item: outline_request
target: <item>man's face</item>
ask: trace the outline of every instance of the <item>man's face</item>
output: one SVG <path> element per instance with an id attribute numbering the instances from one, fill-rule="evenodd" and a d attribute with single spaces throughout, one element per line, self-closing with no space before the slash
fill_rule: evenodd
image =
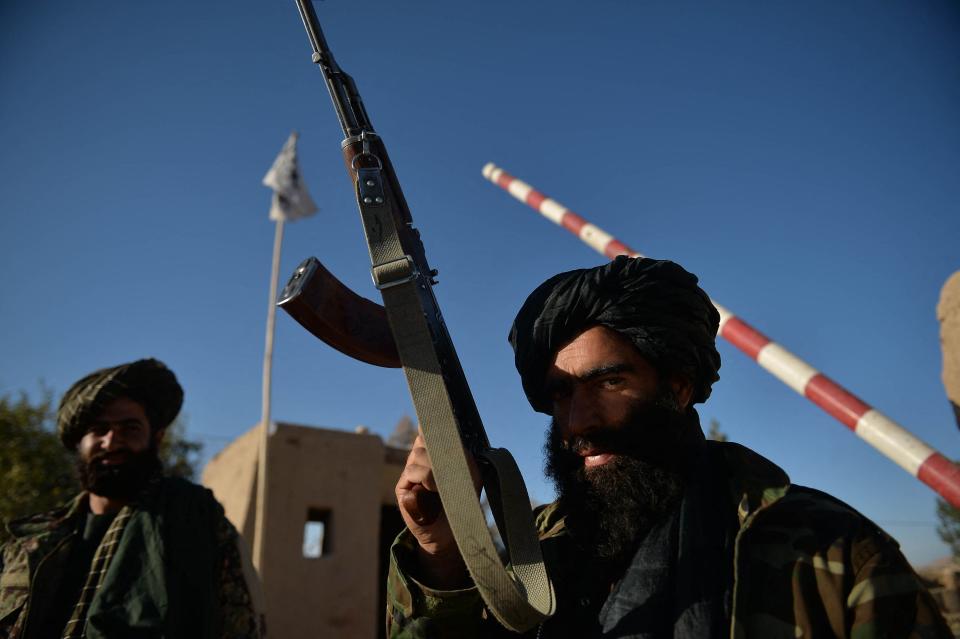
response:
<path id="1" fill-rule="evenodd" d="M 561 501 L 565 503 L 570 530 L 598 557 L 615 562 L 626 560 L 645 531 L 677 502 L 682 491 L 684 447 L 693 427 L 685 414 L 692 390 L 685 378 L 665 380 L 626 338 L 606 327 L 590 327 L 558 351 L 545 380 L 553 401 L 553 420 L 546 447 L 548 475 L 555 481 Z"/>
<path id="2" fill-rule="evenodd" d="M 562 440 L 572 442 L 579 437 L 589 439 L 589 434 L 624 429 L 639 407 L 655 400 L 662 391 L 662 382 L 657 371 L 626 338 L 611 329 L 601 326 L 595 326 L 581 333 L 557 352 L 545 380 L 546 388 L 552 399 L 554 421 Z M 578 452 L 587 468 L 602 466 L 616 459 L 618 453 L 600 446 L 582 447 Z M 687 380 L 679 377 L 667 381 L 680 411 L 684 411 L 689 403 L 692 387 Z"/>
<path id="3" fill-rule="evenodd" d="M 153 432 L 142 405 L 128 398 L 118 398 L 105 405 L 103 409 L 90 423 L 78 446 L 78 468 L 82 484 L 86 490 L 101 496 L 129 498 L 139 492 L 146 480 L 159 469 L 157 450 L 164 431 Z"/>

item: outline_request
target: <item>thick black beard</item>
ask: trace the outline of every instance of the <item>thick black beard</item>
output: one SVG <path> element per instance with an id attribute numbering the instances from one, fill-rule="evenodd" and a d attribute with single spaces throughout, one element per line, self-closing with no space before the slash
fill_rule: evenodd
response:
<path id="1" fill-rule="evenodd" d="M 106 453 L 99 453 L 88 459 L 77 456 L 76 469 L 82 488 L 96 495 L 109 498 L 130 500 L 137 496 L 151 479 L 163 471 L 156 444 L 152 444 L 148 449 L 138 453 L 128 452 L 129 458 L 124 463 L 115 465 L 103 465 L 97 462 L 104 457 Z"/>
<path id="2" fill-rule="evenodd" d="M 680 410 L 672 393 L 661 391 L 655 399 L 635 406 L 623 423 L 596 430 L 567 442 L 563 441 L 556 424 L 552 422 L 545 446 L 545 473 L 553 480 L 566 517 L 566 525 L 579 545 L 596 560 L 618 570 L 631 559 L 646 533 L 679 502 L 683 491 L 692 446 L 703 440 L 697 421 Z M 606 452 L 615 452 L 619 456 L 604 465 L 587 470 L 576 451 L 592 444 Z"/>

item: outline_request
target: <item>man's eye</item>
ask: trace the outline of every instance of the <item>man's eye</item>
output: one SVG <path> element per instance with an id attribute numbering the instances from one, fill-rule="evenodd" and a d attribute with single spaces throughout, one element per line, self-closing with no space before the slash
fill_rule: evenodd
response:
<path id="1" fill-rule="evenodd" d="M 615 389 L 620 387 L 623 382 L 623 378 L 617 377 L 611 378 L 606 378 L 600 381 L 600 387 L 607 389 Z"/>

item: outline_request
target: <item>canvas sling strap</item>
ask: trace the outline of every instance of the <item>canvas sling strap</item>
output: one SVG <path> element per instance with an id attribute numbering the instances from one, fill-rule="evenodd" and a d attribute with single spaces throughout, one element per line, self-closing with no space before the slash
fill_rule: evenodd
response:
<path id="1" fill-rule="evenodd" d="M 86 620 L 87 614 L 94 597 L 103 585 L 105 576 L 118 546 L 122 535 L 128 522 L 134 511 L 133 506 L 127 505 L 122 508 L 111 523 L 95 552 L 89 572 L 79 598 L 74 607 L 71 617 L 65 627 L 62 639 L 81 639 L 86 636 Z"/>
<path id="2" fill-rule="evenodd" d="M 390 198 L 383 196 L 383 171 L 379 168 L 361 168 L 355 159 L 368 155 L 363 164 L 369 164 L 372 157 L 380 167 L 380 160 L 366 151 L 355 158 L 352 168 L 357 171 L 357 198 L 371 258 L 373 280 L 382 294 L 384 305 L 430 457 L 441 501 L 460 552 L 470 574 L 489 610 L 508 629 L 521 633 L 535 627 L 555 611 L 555 594 L 544 565 L 534 525 L 527 491 L 515 461 L 506 449 L 488 449 L 479 453 L 491 469 L 485 486 L 492 509 L 499 514 L 498 524 L 507 549 L 513 574 L 504 567 L 493 543 L 471 476 L 465 451 L 458 432 L 454 406 L 446 386 L 418 287 L 430 285 L 402 249 Z"/>

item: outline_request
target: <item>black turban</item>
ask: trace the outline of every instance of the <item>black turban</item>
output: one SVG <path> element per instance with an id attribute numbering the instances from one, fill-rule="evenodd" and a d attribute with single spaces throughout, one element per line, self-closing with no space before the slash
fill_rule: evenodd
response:
<path id="1" fill-rule="evenodd" d="M 533 291 L 521 308 L 510 331 L 509 340 L 515 352 L 515 361 L 527 398 L 536 411 L 551 414 L 552 402 L 543 389 L 544 378 L 557 350 L 586 329 L 599 325 L 615 330 L 630 340 L 647 360 L 661 372 L 677 372 L 686 376 L 693 385 L 692 403 L 704 402 L 709 396 L 712 384 L 719 379 L 720 357 L 714 343 L 719 324 L 719 314 L 707 295 L 697 284 L 698 278 L 672 261 L 620 256 L 613 261 L 598 267 L 561 273 L 549 279 Z"/>
<path id="2" fill-rule="evenodd" d="M 153 432 L 165 429 L 174 419 L 179 412 L 183 401 L 183 391 L 174 374 L 161 362 L 155 359 L 142 359 L 133 362 L 99 370 L 89 374 L 78 381 L 63 395 L 58 411 L 58 430 L 61 441 L 67 449 L 75 449 L 86 432 L 90 421 L 96 417 L 110 401 L 120 398 L 127 398 L 137 402 L 143 407 Z"/>

